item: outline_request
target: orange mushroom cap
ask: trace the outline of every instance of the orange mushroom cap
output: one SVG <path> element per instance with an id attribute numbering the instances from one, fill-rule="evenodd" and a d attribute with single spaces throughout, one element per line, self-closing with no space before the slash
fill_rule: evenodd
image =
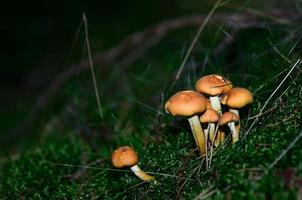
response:
<path id="1" fill-rule="evenodd" d="M 117 168 L 127 167 L 131 167 L 137 164 L 138 160 L 138 157 L 134 149 L 128 146 L 123 146 L 121 147 L 120 147 L 113 152 L 111 157 L 112 165 Z"/>
<path id="2" fill-rule="evenodd" d="M 172 115 L 187 116 L 191 116 L 195 114 L 204 112 L 206 110 L 207 104 L 207 99 L 201 94 L 195 91 L 191 90 L 186 90 L 188 91 L 181 91 L 175 94 L 171 97 L 169 98 L 165 104 L 165 110 L 167 113 L 171 113 Z"/>
<path id="3" fill-rule="evenodd" d="M 217 112 L 218 111 L 216 111 L 213 109 L 207 109 L 205 113 L 204 114 L 200 116 L 200 122 L 203 123 L 207 123 L 211 122 L 214 123 L 219 121 L 219 116 Z"/>
<path id="4" fill-rule="evenodd" d="M 232 112 L 226 112 L 224 113 L 223 113 L 219 120 L 219 125 L 222 126 L 228 123 L 233 122 L 239 122 L 240 119 L 239 116 Z"/>
<path id="5" fill-rule="evenodd" d="M 233 88 L 228 92 L 221 97 L 221 103 L 225 105 L 227 105 L 232 108 L 241 108 L 248 104 L 249 104 L 253 102 L 253 96 L 251 92 L 247 89 L 238 87 L 234 88 Z"/>
<path id="6" fill-rule="evenodd" d="M 220 75 L 216 74 L 211 74 L 213 75 L 207 75 L 202 77 L 197 81 L 195 85 L 195 89 L 199 92 L 203 93 L 207 95 L 213 96 L 220 95 L 220 94 L 228 92 L 233 86 L 231 82 L 227 79 Z"/>

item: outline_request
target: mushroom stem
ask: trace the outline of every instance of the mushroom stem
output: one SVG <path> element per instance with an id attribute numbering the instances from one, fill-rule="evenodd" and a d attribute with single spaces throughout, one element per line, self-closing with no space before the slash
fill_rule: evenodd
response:
<path id="1" fill-rule="evenodd" d="M 219 114 L 220 117 L 222 115 L 222 111 L 220 101 L 218 96 L 211 96 L 209 97 L 212 108 L 213 109 Z"/>
<path id="2" fill-rule="evenodd" d="M 237 142 L 239 139 L 239 132 L 236 128 L 235 126 L 235 122 L 231 122 L 229 123 L 228 124 L 228 125 L 231 130 L 232 136 L 232 142 L 233 144 Z"/>
<path id="3" fill-rule="evenodd" d="M 154 180 L 154 177 L 150 175 L 149 175 L 140 169 L 138 165 L 137 164 L 135 165 L 130 168 L 134 173 L 134 174 L 140 178 L 141 180 L 145 181 L 149 181 Z"/>
<path id="4" fill-rule="evenodd" d="M 237 109 L 234 109 L 230 108 L 229 111 L 234 113 L 235 114 L 240 117 L 239 112 Z"/>
<path id="5" fill-rule="evenodd" d="M 217 112 L 220 117 L 222 114 L 222 110 L 220 101 L 218 96 L 211 96 L 209 97 L 212 108 L 213 109 Z M 220 139 L 220 133 L 218 133 L 218 137 L 216 138 L 217 139 L 213 138 L 212 142 L 215 143 L 215 146 L 218 146 L 220 142 L 219 137 Z M 211 130 L 210 129 L 210 139 L 212 134 L 213 135 Z M 215 123 L 214 126 L 212 129 L 215 131 Z"/>
<path id="6" fill-rule="evenodd" d="M 217 135 L 214 141 L 214 146 L 216 147 L 221 143 L 224 141 L 224 136 L 225 138 L 224 132 L 220 130 L 218 130 Z"/>
<path id="7" fill-rule="evenodd" d="M 214 142 L 215 138 L 214 139 L 215 127 L 215 123 L 211 123 L 210 121 L 209 126 L 209 130 L 206 129 L 205 132 L 207 132 L 208 130 L 209 134 L 209 138 L 211 142 Z"/>
<path id="8" fill-rule="evenodd" d="M 206 168 L 208 171 L 209 167 L 208 152 L 208 148 L 209 134 L 210 129 L 211 131 L 210 127 L 210 123 L 209 122 L 207 129 L 207 131 L 204 131 L 205 139 L 205 145 L 206 149 L 204 150 L 206 150 L 205 155 L 206 153 Z"/>
<path id="9" fill-rule="evenodd" d="M 232 140 L 233 144 L 237 142 L 239 140 L 240 128 L 240 121 L 239 123 L 236 127 L 235 124 L 235 122 L 233 122 L 229 123 L 234 125 L 229 125 L 228 123 L 228 125 L 230 128 L 232 132 Z M 234 113 L 235 114 L 240 117 L 239 112 L 239 110 L 230 108 L 229 111 Z M 233 126 L 236 128 L 232 128 L 236 131 L 234 132 L 233 133 L 231 126 Z M 233 136 L 235 133 L 235 137 Z"/>
<path id="10" fill-rule="evenodd" d="M 210 151 L 209 166 L 210 168 L 211 166 L 212 159 L 214 148 L 214 142 L 211 144 Z M 218 123 L 215 129 L 214 136 L 215 139 L 217 136 L 217 134 L 219 130 L 219 125 Z"/>
<path id="11" fill-rule="evenodd" d="M 205 154 L 207 150 L 206 146 L 206 142 L 205 135 L 202 128 L 200 123 L 199 118 L 197 115 L 193 115 L 195 116 L 188 118 L 193 135 L 195 141 L 198 148 L 199 148 L 201 155 L 203 155 Z"/>
<path id="12" fill-rule="evenodd" d="M 220 135 L 219 140 L 220 138 L 220 143 L 223 143 L 225 139 L 225 132 L 224 131 L 220 131 L 219 137 Z"/>

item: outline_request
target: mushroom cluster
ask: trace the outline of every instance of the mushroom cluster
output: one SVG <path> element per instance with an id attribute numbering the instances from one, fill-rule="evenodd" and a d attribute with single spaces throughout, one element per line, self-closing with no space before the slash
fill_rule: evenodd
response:
<path id="1" fill-rule="evenodd" d="M 197 80 L 195 87 L 196 91 L 188 90 L 178 92 L 168 99 L 165 104 L 165 111 L 175 116 L 182 116 L 188 119 L 195 142 L 199 150 L 201 155 L 207 155 L 208 149 L 210 147 L 217 146 L 223 142 L 225 137 L 225 134 L 230 133 L 232 137 L 232 142 L 235 143 L 239 140 L 240 130 L 240 122 L 239 109 L 253 102 L 253 95 L 249 90 L 239 87 L 233 87 L 233 84 L 229 80 L 222 76 L 217 74 L 213 74 L 204 76 Z M 228 110 L 225 112 L 222 110 Z"/>
<path id="2" fill-rule="evenodd" d="M 166 102 L 164 107 L 166 112 L 174 116 L 181 116 L 186 117 L 190 125 L 193 137 L 201 155 L 208 157 L 208 151 L 210 146 L 211 154 L 212 157 L 213 148 L 224 142 L 225 134 L 231 133 L 232 138 L 232 142 L 235 143 L 239 140 L 240 130 L 240 122 L 239 109 L 253 102 L 253 97 L 251 92 L 245 88 L 233 87 L 232 83 L 221 75 L 213 74 L 202 77 L 196 82 L 195 87 L 196 90 L 187 90 L 178 92 L 169 98 Z M 141 170 L 137 164 L 138 162 L 138 157 L 134 149 L 128 146 L 121 146 L 113 152 L 111 157 L 112 165 L 116 168 L 130 167 L 134 174 L 144 181 L 151 181 L 156 179 L 154 177 Z M 206 159 L 207 165 L 208 168 L 208 159 Z M 222 111 L 226 109 L 226 113 Z"/>

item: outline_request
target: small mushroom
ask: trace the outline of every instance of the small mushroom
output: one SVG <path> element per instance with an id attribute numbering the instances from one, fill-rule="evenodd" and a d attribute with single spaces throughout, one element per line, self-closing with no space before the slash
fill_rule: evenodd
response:
<path id="1" fill-rule="evenodd" d="M 210 141 L 213 142 L 215 141 L 215 135 L 214 137 L 215 129 L 215 123 L 219 121 L 219 116 L 217 112 L 213 109 L 209 108 L 210 109 L 207 109 L 205 113 L 201 115 L 199 119 L 202 124 L 207 123 L 208 125 L 207 131 L 205 131 L 206 149 L 206 162 L 207 170 L 209 166 L 208 163 L 208 155 L 207 151 L 208 147 L 208 138 L 210 138 Z"/>
<path id="2" fill-rule="evenodd" d="M 204 130 L 204 132 L 208 132 L 210 133 L 209 138 L 213 145 L 214 143 L 216 147 L 217 146 L 224 141 L 225 135 L 224 131 L 218 130 L 217 136 L 214 136 L 215 128 L 215 124 L 210 124 L 210 126 Z M 213 109 L 212 108 L 209 98 L 207 101 L 207 110 L 209 109 Z M 210 128 L 210 131 L 207 129 Z M 217 111 L 216 113 L 218 114 Z M 215 140 L 213 139 L 216 138 Z"/>
<path id="3" fill-rule="evenodd" d="M 239 139 L 239 133 L 238 129 L 236 129 L 235 123 L 240 121 L 240 120 L 239 116 L 232 112 L 226 112 L 220 117 L 219 121 L 219 125 L 221 126 L 228 125 L 231 131 L 232 136 L 232 140 L 233 144 L 237 142 Z"/>
<path id="4" fill-rule="evenodd" d="M 196 91 L 197 91 L 206 95 L 208 95 L 213 109 L 217 111 L 217 112 L 221 117 L 222 112 L 221 105 L 220 106 L 219 95 L 220 95 L 229 91 L 233 86 L 231 82 L 225 78 L 220 75 L 216 74 L 212 74 L 212 75 L 203 76 L 196 82 L 195 87 Z"/>
<path id="5" fill-rule="evenodd" d="M 207 140 L 208 136 L 211 142 L 212 142 L 216 139 L 214 138 L 215 128 L 215 123 L 219 121 L 219 116 L 217 112 L 213 109 L 209 108 L 210 109 L 207 109 L 205 113 L 200 116 L 200 118 L 199 118 L 201 123 L 208 123 L 208 127 L 209 127 L 206 132 L 205 130 L 206 140 Z"/>
<path id="6" fill-rule="evenodd" d="M 206 105 L 207 99 L 201 94 L 195 91 L 191 90 L 186 90 L 188 91 L 181 91 L 175 94 L 169 98 L 165 104 L 165 112 L 170 113 L 174 116 L 179 115 L 177 116 L 182 116 L 187 117 L 192 131 L 195 142 L 200 151 L 201 155 L 204 155 L 206 152 L 206 145 L 205 136 L 198 117 L 197 114 L 199 113 L 203 113 L 206 109 Z"/>
<path id="7" fill-rule="evenodd" d="M 134 149 L 128 146 L 123 146 L 121 147 L 120 147 L 113 152 L 111 157 L 112 165 L 116 168 L 130 167 L 130 168 L 134 173 L 137 176 L 142 180 L 145 181 L 149 181 L 154 180 L 154 177 L 149 175 L 140 169 L 138 165 L 137 166 L 138 158 L 137 154 Z"/>

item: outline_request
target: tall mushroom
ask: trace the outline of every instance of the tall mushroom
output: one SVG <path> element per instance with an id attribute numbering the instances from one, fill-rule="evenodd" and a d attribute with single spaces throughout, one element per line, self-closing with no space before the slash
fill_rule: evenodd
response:
<path id="1" fill-rule="evenodd" d="M 137 154 L 134 149 L 128 146 L 123 146 L 121 147 L 120 147 L 113 152 L 111 157 L 112 165 L 116 168 L 130 167 L 131 171 L 133 171 L 136 176 L 138 176 L 141 180 L 146 181 L 154 180 L 154 177 L 149 175 L 140 169 L 138 165 L 137 166 L 138 158 Z"/>
<path id="2" fill-rule="evenodd" d="M 205 136 L 198 117 L 197 114 L 199 113 L 203 113 L 206 109 L 206 105 L 207 99 L 201 94 L 195 91 L 191 90 L 186 90 L 188 91 L 181 91 L 175 94 L 168 99 L 165 104 L 165 112 L 170 113 L 174 116 L 178 115 L 179 116 L 183 116 L 188 117 L 188 119 L 193 135 L 196 144 L 200 151 L 201 155 L 204 155 L 206 152 L 206 147 Z"/>
<path id="3" fill-rule="evenodd" d="M 219 115 L 220 116 L 222 115 L 222 111 L 220 102 L 219 98 L 221 94 L 228 92 L 233 86 L 231 82 L 227 79 L 220 75 L 216 74 L 210 74 L 212 75 L 208 75 L 204 76 L 197 80 L 196 85 L 195 83 L 195 88 L 197 91 L 209 96 L 211 106 Z M 217 139 L 214 142 L 215 146 L 218 146 L 220 142 L 220 138 L 224 138 L 224 133 L 220 131 L 219 130 Z M 214 129 L 215 131 L 215 126 L 213 123 L 211 126 L 210 124 L 210 129 Z"/>
<path id="4" fill-rule="evenodd" d="M 231 131 L 232 137 L 232 142 L 235 143 L 239 140 L 239 131 L 240 130 L 236 129 L 235 124 L 237 121 L 238 123 L 240 119 L 239 116 L 232 112 L 226 112 L 220 117 L 219 121 L 219 125 L 221 126 L 228 125 Z"/>
<path id="5" fill-rule="evenodd" d="M 203 76 L 196 82 L 195 87 L 196 91 L 197 91 L 206 95 L 209 96 L 212 108 L 217 111 L 217 112 L 221 117 L 222 111 L 219 98 L 220 95 L 229 91 L 233 86 L 231 82 L 225 78 L 220 75 L 216 74 L 212 74 L 212 75 Z"/>

